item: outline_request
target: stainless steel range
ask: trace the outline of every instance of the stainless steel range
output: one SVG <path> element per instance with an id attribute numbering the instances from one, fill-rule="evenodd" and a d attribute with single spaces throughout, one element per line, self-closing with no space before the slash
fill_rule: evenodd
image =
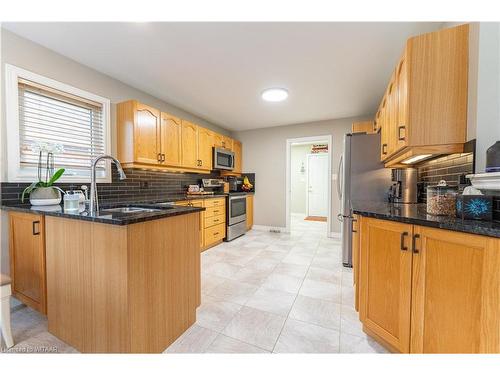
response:
<path id="1" fill-rule="evenodd" d="M 236 193 L 230 193 L 227 198 L 227 209 L 226 226 L 227 224 L 226 233 L 226 241 L 230 241 L 245 234 L 246 232 L 246 194 Z"/>

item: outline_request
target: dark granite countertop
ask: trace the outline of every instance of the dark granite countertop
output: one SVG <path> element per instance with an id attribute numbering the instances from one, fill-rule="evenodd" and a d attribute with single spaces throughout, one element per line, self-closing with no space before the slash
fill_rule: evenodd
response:
<path id="1" fill-rule="evenodd" d="M 456 231 L 481 235 L 500 238 L 500 223 L 475 220 L 464 220 L 456 217 L 442 216 L 436 216 L 427 214 L 425 204 L 394 204 L 385 202 L 363 201 L 353 202 L 353 212 L 363 216 L 406 223 Z"/>
<path id="2" fill-rule="evenodd" d="M 65 212 L 63 205 L 45 206 L 32 206 L 28 204 L 2 205 L 1 208 L 8 211 L 14 211 L 41 214 L 43 215 L 61 217 L 116 225 L 127 225 L 169 217 L 204 211 L 206 208 L 179 206 L 175 206 L 165 203 L 157 203 L 152 202 L 148 203 L 132 203 L 102 207 L 98 213 L 91 216 L 88 211 L 84 210 L 82 204 L 80 212 Z M 147 212 L 125 213 L 106 211 L 108 209 L 118 207 L 137 207 L 152 208 L 157 209 L 153 212 Z"/>

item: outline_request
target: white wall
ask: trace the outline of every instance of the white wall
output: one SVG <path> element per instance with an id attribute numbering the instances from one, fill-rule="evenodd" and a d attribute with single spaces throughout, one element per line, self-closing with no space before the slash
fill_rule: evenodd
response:
<path id="1" fill-rule="evenodd" d="M 260 129 L 236 132 L 232 133 L 234 137 L 242 141 L 243 145 L 243 172 L 256 172 L 256 190 L 254 208 L 254 224 L 285 228 L 286 224 L 286 199 L 285 195 L 286 177 L 286 139 L 326 135 L 332 135 L 333 143 L 331 155 L 332 159 L 332 173 L 336 174 L 340 156 L 342 152 L 344 134 L 351 131 L 352 122 L 367 120 L 371 116 L 339 119 Z M 340 226 L 336 218 L 339 211 L 339 201 L 337 197 L 336 181 L 332 181 L 332 210 L 331 231 L 340 232 Z"/>
<path id="2" fill-rule="evenodd" d="M 292 213 L 306 214 L 307 174 L 307 155 L 311 153 L 312 145 L 292 145 L 291 149 L 290 158 L 291 169 L 290 171 L 291 193 L 291 204 L 290 208 Z M 304 173 L 301 172 L 301 167 L 304 166 Z"/>
<path id="3" fill-rule="evenodd" d="M 54 52 L 42 46 L 32 42 L 4 29 L 0 29 L 0 54 L 1 82 L 4 82 L 5 64 L 11 64 L 90 92 L 111 99 L 111 124 L 112 154 L 116 155 L 116 118 L 115 113 L 116 103 L 130 99 L 136 99 L 144 103 L 207 127 L 224 134 L 230 134 L 227 130 L 193 115 L 181 109 L 143 92 L 68 58 Z M 6 217 L 6 213 L 1 211 L 2 224 L 0 230 L 1 235 L 0 242 L 1 264 L 0 268 L 2 272 L 8 273 L 8 245 Z M 5 168 L 6 152 L 5 136 L 6 132 L 5 111 L 0 112 L 0 181 L 5 182 L 7 177 Z M 0 108 L 5 109 L 4 95 L 6 90 L 2 83 L 1 88 Z"/>
<path id="4" fill-rule="evenodd" d="M 479 26 L 478 44 L 477 95 L 475 119 L 476 121 L 476 173 L 484 172 L 486 164 L 486 150 L 496 142 L 500 140 L 500 23 L 495 23 L 481 22 Z M 470 115 L 474 116 L 474 112 Z"/>

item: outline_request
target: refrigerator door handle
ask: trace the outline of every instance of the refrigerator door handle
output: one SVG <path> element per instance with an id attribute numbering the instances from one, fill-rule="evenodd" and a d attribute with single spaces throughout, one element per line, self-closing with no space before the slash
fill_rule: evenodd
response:
<path id="1" fill-rule="evenodd" d="M 337 187 L 338 197 L 340 201 L 342 198 L 343 193 L 342 190 L 342 182 L 341 177 L 343 173 L 342 168 L 343 170 L 343 155 L 340 156 L 340 157 L 338 169 L 337 182 Z"/>

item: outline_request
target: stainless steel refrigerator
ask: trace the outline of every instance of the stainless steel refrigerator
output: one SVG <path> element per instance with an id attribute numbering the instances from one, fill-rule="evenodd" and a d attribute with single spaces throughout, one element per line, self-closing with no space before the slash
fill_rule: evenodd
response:
<path id="1" fill-rule="evenodd" d="M 352 267 L 352 213 L 353 203 L 363 201 L 387 201 L 388 190 L 391 185 L 391 169 L 384 167 L 380 160 L 380 134 L 374 134 L 356 133 L 344 135 L 344 146 L 343 153 L 340 160 L 337 180 L 338 184 L 337 188 L 340 201 L 340 211 L 338 218 L 341 222 L 342 247 L 343 265 L 348 267 Z"/>

